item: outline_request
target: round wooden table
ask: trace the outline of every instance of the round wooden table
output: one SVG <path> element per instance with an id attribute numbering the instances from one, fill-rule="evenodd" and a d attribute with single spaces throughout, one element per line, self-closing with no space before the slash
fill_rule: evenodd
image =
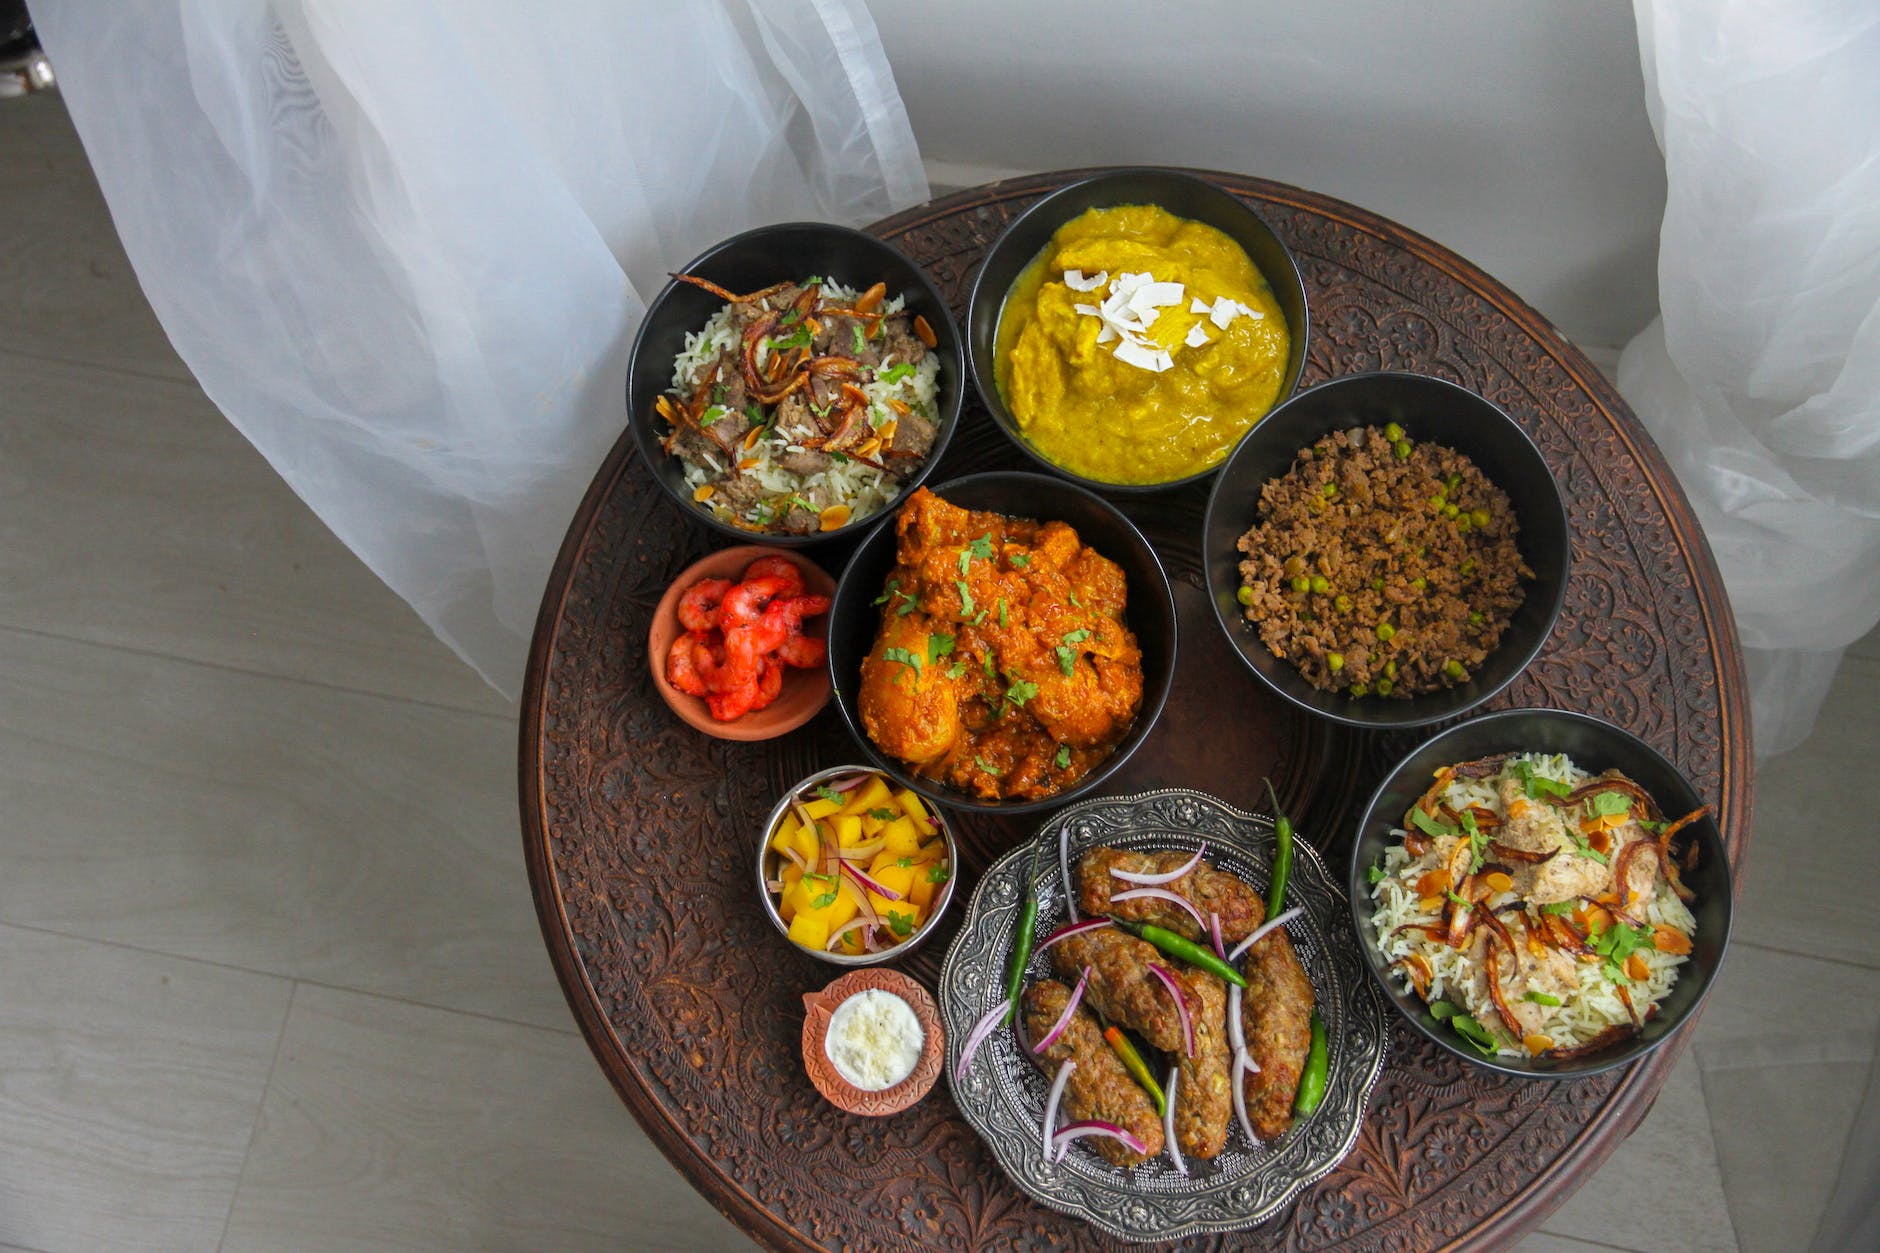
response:
<path id="1" fill-rule="evenodd" d="M 761 822 L 779 792 L 815 769 L 861 758 L 832 707 L 784 741 L 749 746 L 708 738 L 683 726 L 654 693 L 643 655 L 650 611 L 678 570 L 719 543 L 661 494 L 623 434 L 583 501 L 550 577 L 531 652 L 521 727 L 521 817 L 533 892 L 549 952 L 587 1041 L 628 1107 L 686 1178 L 761 1244 L 778 1249 L 1076 1248 L 1121 1245 L 1030 1200 L 1008 1183 L 941 1087 L 909 1112 L 878 1121 L 845 1116 L 817 1096 L 800 1064 L 801 997 L 838 974 L 779 939 L 757 905 L 749 871 Z M 1354 206 L 1287 186 L 1234 175 L 1208 175 L 1256 207 L 1290 244 L 1304 272 L 1313 320 L 1303 386 L 1351 372 L 1398 368 L 1440 375 L 1484 394 L 1520 421 L 1553 466 L 1571 515 L 1575 561 L 1566 606 L 1545 652 L 1493 706 L 1555 706 L 1595 713 L 1638 733 L 1674 759 L 1719 811 L 1733 864 L 1741 865 L 1751 824 L 1751 748 L 1740 653 L 1724 590 L 1697 522 L 1660 453 L 1604 377 L 1543 318 L 1479 269 L 1425 238 Z M 1423 1249 L 1503 1247 L 1528 1230 L 1584 1181 L 1646 1113 L 1690 1032 L 1629 1068 L 1573 1082 L 1518 1081 L 1464 1066 L 1399 1026 L 1357 1148 L 1269 1224 L 1185 1247 Z M 1177 783 L 1206 789 L 1243 808 L 1265 809 L 1254 788 L 1269 773 L 1303 834 L 1340 865 L 1361 800 L 1421 733 L 1365 735 L 1319 724 L 1269 696 L 1228 650 L 1208 612 L 1197 555 L 1205 486 L 1118 502 L 1158 545 L 1177 590 L 1182 646 L 1176 687 L 1154 735 L 1104 790 L 1117 794 Z M 872 228 L 925 268 L 961 316 L 977 264 L 1006 222 L 1079 171 L 988 184 L 899 214 Z M 974 470 L 1027 465 L 970 400 L 934 483 Z M 1037 830 L 1038 820 L 957 819 L 963 895 L 992 857 Z M 960 912 L 902 968 L 931 988 Z M 811 554 L 835 572 L 847 547 Z"/>

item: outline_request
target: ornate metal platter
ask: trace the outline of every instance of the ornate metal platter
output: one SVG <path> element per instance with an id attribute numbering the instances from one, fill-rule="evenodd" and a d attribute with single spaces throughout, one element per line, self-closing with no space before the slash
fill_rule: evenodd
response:
<path id="1" fill-rule="evenodd" d="M 1329 1173 L 1354 1146 L 1389 1043 L 1387 1006 L 1364 967 L 1351 932 L 1345 895 L 1308 843 L 1299 839 L 1286 903 L 1306 911 L 1286 928 L 1313 985 L 1329 1043 L 1329 1079 L 1323 1104 L 1276 1141 L 1251 1148 L 1236 1129 L 1225 1152 L 1210 1162 L 1191 1161 L 1185 1180 L 1164 1158 L 1124 1171 L 1078 1146 L 1059 1164 L 1041 1160 L 1040 1127 L 1048 1085 L 1011 1030 L 995 1030 L 978 1051 L 963 1078 L 954 1079 L 961 1045 L 975 1022 L 1003 996 L 1018 916 L 1029 890 L 1039 892 L 1038 936 L 1069 921 L 1061 872 L 1052 847 L 1066 824 L 1071 862 L 1092 845 L 1192 852 L 1206 845 L 1208 860 L 1261 889 L 1268 882 L 1273 844 L 1272 822 L 1190 789 L 1168 790 L 1081 802 L 1048 819 L 1035 838 L 1047 844 L 1031 883 L 1032 845 L 1020 845 L 990 866 L 973 895 L 941 973 L 937 997 L 949 1045 L 946 1071 L 955 1103 L 1014 1182 L 1035 1199 L 1129 1241 L 1160 1240 L 1249 1228 L 1276 1214 L 1303 1187 Z M 1051 974 L 1050 956 L 1038 955 L 1028 967 L 1027 982 Z"/>

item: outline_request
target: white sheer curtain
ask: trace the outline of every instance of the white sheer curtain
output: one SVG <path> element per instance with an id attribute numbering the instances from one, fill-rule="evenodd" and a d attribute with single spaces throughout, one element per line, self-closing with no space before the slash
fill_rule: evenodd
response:
<path id="1" fill-rule="evenodd" d="M 547 567 L 587 480 L 623 423 L 624 355 L 638 315 L 669 269 L 721 237 L 756 223 L 806 217 L 859 223 L 927 197 L 911 129 L 873 25 L 860 0 L 576 0 L 529 6 L 506 0 L 33 0 L 33 14 L 135 270 L 169 337 L 211 398 L 333 530 L 494 686 L 514 696 Z"/>
<path id="2" fill-rule="evenodd" d="M 1628 346 L 1620 362 L 1618 384 L 1669 457 L 1701 518 L 1724 575 L 1748 657 L 1757 752 L 1768 755 L 1795 747 L 1810 731 L 1844 648 L 1880 621 L 1880 7 L 1868 0 L 1635 0 L 1648 106 L 1666 160 L 1668 193 L 1659 264 L 1661 317 Z"/>

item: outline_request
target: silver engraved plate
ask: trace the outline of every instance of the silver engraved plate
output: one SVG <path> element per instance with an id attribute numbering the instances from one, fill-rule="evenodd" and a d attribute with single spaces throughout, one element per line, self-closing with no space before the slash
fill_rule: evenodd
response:
<path id="1" fill-rule="evenodd" d="M 1236 1125 L 1224 1152 L 1210 1161 L 1189 1160 L 1185 1179 L 1164 1156 L 1129 1170 L 1111 1165 L 1079 1142 L 1059 1164 L 1044 1160 L 1041 1126 L 1049 1086 L 1010 1026 L 993 1030 L 978 1050 L 964 1076 L 955 1078 L 961 1048 L 974 1025 L 1003 997 L 1018 918 L 1029 890 L 1039 893 L 1038 942 L 1069 920 L 1058 854 L 1059 832 L 1068 825 L 1071 873 L 1083 851 L 1093 846 L 1193 852 L 1205 843 L 1207 860 L 1265 892 L 1274 848 L 1273 823 L 1194 790 L 1172 789 L 1080 802 L 1052 817 L 1040 831 L 1035 883 L 1027 883 L 1035 849 L 1029 842 L 998 859 L 982 877 L 943 966 L 937 995 L 948 1047 L 946 1071 L 955 1103 L 1015 1183 L 1037 1200 L 1128 1241 L 1156 1241 L 1253 1227 L 1274 1215 L 1304 1186 L 1324 1176 L 1350 1151 L 1358 1136 L 1366 1104 L 1382 1068 L 1389 1037 L 1385 1002 L 1362 963 L 1344 894 L 1307 841 L 1299 838 L 1285 904 L 1305 909 L 1286 929 L 1311 981 L 1329 1045 L 1328 1085 L 1321 1105 L 1275 1141 L 1251 1146 Z M 1026 982 L 1051 975 L 1049 953 L 1032 957 Z"/>

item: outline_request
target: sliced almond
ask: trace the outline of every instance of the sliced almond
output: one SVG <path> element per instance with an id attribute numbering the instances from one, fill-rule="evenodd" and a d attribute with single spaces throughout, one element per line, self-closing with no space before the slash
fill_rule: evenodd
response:
<path id="1" fill-rule="evenodd" d="M 885 443 L 892 441 L 898 429 L 898 420 L 891 418 L 880 426 L 877 432 L 881 440 Z"/>
<path id="2" fill-rule="evenodd" d="M 1487 874 L 1484 879 L 1485 884 L 1495 893 L 1512 891 L 1514 884 L 1512 878 L 1508 874 L 1497 871 L 1492 871 Z"/>
<path id="3" fill-rule="evenodd" d="M 709 500 L 714 494 L 715 488 L 710 484 L 702 484 L 693 491 L 692 498 L 695 502 L 702 503 Z"/>
<path id="4" fill-rule="evenodd" d="M 738 469 L 742 472 L 747 471 L 754 468 L 760 464 L 760 459 L 756 458 L 748 458 L 738 462 Z"/>
<path id="5" fill-rule="evenodd" d="M 849 521 L 851 511 L 849 506 L 841 504 L 826 507 L 819 515 L 820 531 L 831 531 L 839 529 Z"/>
<path id="6" fill-rule="evenodd" d="M 929 348 L 937 348 L 937 337 L 932 327 L 923 316 L 917 314 L 913 320 L 913 328 L 920 341 Z"/>
<path id="7" fill-rule="evenodd" d="M 888 402 L 889 406 L 896 414 L 904 416 L 911 412 L 910 407 L 903 402 L 891 398 Z"/>
<path id="8" fill-rule="evenodd" d="M 855 449 L 859 456 L 873 458 L 880 450 L 882 441 L 879 437 L 871 437 Z"/>
<path id="9" fill-rule="evenodd" d="M 1532 1055 L 1539 1055 L 1553 1048 L 1553 1041 L 1547 1035 L 1539 1033 L 1531 1033 L 1523 1037 L 1523 1044 Z"/>
<path id="10" fill-rule="evenodd" d="M 860 314 L 867 314 L 876 308 L 885 298 L 887 291 L 885 282 L 877 282 L 866 291 L 853 305 L 854 310 Z"/>
<path id="11" fill-rule="evenodd" d="M 761 436 L 764 429 L 762 426 L 752 426 L 743 438 L 742 447 L 747 451 L 755 446 Z"/>

